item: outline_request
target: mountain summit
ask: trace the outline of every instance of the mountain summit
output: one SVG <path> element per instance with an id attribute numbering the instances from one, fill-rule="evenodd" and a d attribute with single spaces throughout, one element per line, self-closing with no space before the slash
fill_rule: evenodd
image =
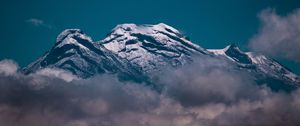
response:
<path id="1" fill-rule="evenodd" d="M 60 68 L 71 72 L 81 78 L 87 78 L 99 74 L 116 74 L 123 78 L 142 82 L 145 81 L 149 73 L 159 71 L 164 67 L 176 67 L 191 63 L 193 62 L 193 57 L 201 56 L 208 57 L 218 58 L 222 57 L 230 62 L 238 68 L 238 70 L 243 70 L 249 72 L 259 83 L 263 84 L 270 81 L 273 83 L 268 85 L 274 89 L 283 88 L 287 90 L 298 86 L 300 82 L 299 77 L 283 66 L 274 60 L 263 55 L 250 52 L 243 52 L 234 44 L 228 46 L 223 49 L 205 49 L 200 46 L 193 43 L 183 34 L 174 28 L 162 23 L 154 25 L 121 24 L 117 26 L 102 40 L 98 41 L 94 41 L 82 31 L 78 29 L 68 29 L 62 32 L 57 38 L 53 47 L 41 57 L 23 69 L 24 74 L 29 74 L 43 68 Z"/>
<path id="2" fill-rule="evenodd" d="M 277 90 L 286 89 L 284 90 L 289 90 L 294 88 L 295 85 L 297 88 L 300 83 L 300 78 L 295 74 L 285 67 L 273 59 L 267 57 L 261 54 L 256 53 L 252 52 L 244 52 L 239 49 L 235 44 L 231 44 L 233 45 L 229 45 L 222 49 L 208 49 L 208 51 L 213 53 L 214 55 L 224 57 L 229 60 L 232 61 L 233 64 L 237 65 L 239 69 L 244 70 L 250 73 L 250 75 L 254 76 L 258 82 L 258 83 L 262 84 L 266 84 L 273 89 Z"/>
<path id="3" fill-rule="evenodd" d="M 26 75 L 27 74 L 31 73 L 43 68 L 58 68 L 63 69 L 69 71 L 78 76 L 82 78 L 86 78 L 98 74 L 110 73 L 113 74 L 117 73 L 134 78 L 139 76 L 137 71 L 127 62 L 127 60 L 121 58 L 115 55 L 104 47 L 104 46 L 98 43 L 92 41 L 92 39 L 86 35 L 79 29 L 67 29 L 62 32 L 57 38 L 57 40 L 53 47 L 40 58 L 23 69 Z"/>
<path id="4" fill-rule="evenodd" d="M 156 69 L 160 66 L 169 65 L 176 66 L 184 64 L 189 62 L 193 59 L 189 58 L 193 55 L 205 55 L 209 53 L 206 50 L 199 46 L 194 44 L 190 41 L 186 39 L 184 35 L 177 30 L 165 24 L 161 23 L 156 25 L 145 25 L 125 24 L 119 25 L 113 29 L 111 33 L 103 40 L 98 43 L 102 44 L 106 48 L 115 54 L 130 61 L 133 64 L 135 64 L 142 68 L 143 71 L 147 72 Z"/>

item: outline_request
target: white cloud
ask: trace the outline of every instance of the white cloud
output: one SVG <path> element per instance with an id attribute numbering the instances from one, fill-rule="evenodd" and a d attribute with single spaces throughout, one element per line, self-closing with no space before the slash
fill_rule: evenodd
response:
<path id="1" fill-rule="evenodd" d="M 53 70 L 26 76 L 12 70 L 8 70 L 10 74 L 0 74 L 0 124 L 7 126 L 13 126 L 17 125 L 28 126 L 44 126 L 48 125 L 69 126 L 159 126 L 236 126 L 246 125 L 264 126 L 283 125 L 296 126 L 300 125 L 300 99 L 300 90 L 289 93 L 280 93 L 273 92 L 265 87 L 261 87 L 252 84 L 252 79 L 242 73 L 235 73 L 238 71 L 231 71 L 233 66 L 228 65 L 224 60 L 208 59 L 202 60 L 195 60 L 195 63 L 170 72 L 166 71 L 157 78 L 158 83 L 165 86 L 161 93 L 153 90 L 149 87 L 139 84 L 131 82 L 121 82 L 117 80 L 116 76 L 110 75 L 101 75 L 91 78 L 83 80 L 77 79 L 70 81 L 66 81 L 58 76 L 57 72 L 48 72 Z M 11 63 L 2 63 L 7 61 L 0 61 L 0 64 L 16 64 L 12 61 L 8 61 Z M 42 81 L 32 81 L 34 80 L 44 80 Z M 6 66 L 14 66 L 12 65 L 3 65 Z"/>
<path id="2" fill-rule="evenodd" d="M 70 82 L 70 81 L 78 79 L 78 77 L 74 75 L 70 72 L 58 69 L 52 68 L 44 68 L 46 69 L 42 69 L 36 72 L 35 74 L 43 76 L 53 77 L 60 78 L 68 82 Z"/>
<path id="3" fill-rule="evenodd" d="M 291 61 L 295 61 L 300 62 L 300 9 L 298 9 L 291 13 L 285 16 L 281 16 L 275 13 L 275 11 L 271 9 L 269 9 L 262 11 L 259 15 L 260 21 L 261 19 L 262 25 L 260 31 L 251 39 L 249 44 L 250 48 L 256 51 L 264 53 L 270 56 L 277 57 L 279 57 L 291 60 Z"/>
<path id="4" fill-rule="evenodd" d="M 25 22 L 37 27 L 44 27 L 49 29 L 53 29 L 54 27 L 55 26 L 45 23 L 46 22 L 40 19 L 35 18 L 31 18 L 26 20 L 25 21 Z"/>
<path id="5" fill-rule="evenodd" d="M 18 68 L 18 67 L 17 63 L 11 60 L 4 60 L 0 61 L 0 74 L 2 74 L 6 75 L 6 76 L 15 74 L 17 72 Z"/>
<path id="6" fill-rule="evenodd" d="M 39 19 L 33 18 L 29 19 L 27 19 L 26 22 L 33 24 L 35 26 L 40 26 L 44 24 L 44 21 Z"/>

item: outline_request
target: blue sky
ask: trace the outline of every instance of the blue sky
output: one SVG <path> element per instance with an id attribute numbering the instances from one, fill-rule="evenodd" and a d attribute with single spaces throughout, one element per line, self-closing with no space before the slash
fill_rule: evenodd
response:
<path id="1" fill-rule="evenodd" d="M 69 28 L 77 28 L 81 29 L 95 40 L 101 40 L 114 27 L 118 24 L 126 23 L 147 24 L 156 24 L 162 22 L 172 26 L 191 38 L 192 41 L 205 48 L 222 48 L 231 43 L 235 43 L 244 50 L 248 50 L 248 41 L 258 32 L 261 24 L 257 14 L 268 8 L 275 9 L 277 14 L 284 16 L 300 7 L 300 0 L 221 0 L 217 1 L 209 0 L 132 0 L 65 0 L 51 0 L 47 1 L 35 0 L 18 1 L 16 0 L 1 0 L 0 11 L 1 18 L 0 23 L 1 31 L 0 35 L 1 39 L 0 54 L 0 59 L 13 59 L 18 62 L 20 66 L 24 66 L 33 61 L 51 48 L 55 41 L 57 35 L 63 30 Z M 290 68 L 299 74 L 300 70 L 299 63 L 292 62 L 287 60 L 277 59 Z"/>

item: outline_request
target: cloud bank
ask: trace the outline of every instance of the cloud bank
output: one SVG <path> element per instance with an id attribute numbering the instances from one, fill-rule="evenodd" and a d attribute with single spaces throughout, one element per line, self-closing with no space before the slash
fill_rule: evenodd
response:
<path id="1" fill-rule="evenodd" d="M 46 126 L 50 125 L 65 126 L 171 126 L 253 126 L 265 126 L 284 125 L 295 126 L 300 125 L 300 89 L 290 93 L 273 92 L 268 88 L 264 86 L 257 86 L 250 76 L 244 73 L 237 73 L 225 60 L 208 58 L 204 60 L 196 60 L 193 64 L 171 71 L 166 70 L 164 73 L 154 77 L 156 82 L 164 87 L 161 93 L 140 84 L 129 82 L 119 82 L 114 75 L 101 75 L 88 79 L 83 80 L 76 78 L 70 73 L 59 70 L 47 69 L 37 73 L 25 76 L 17 71 L 18 66 L 14 61 L 6 60 L 0 62 L 0 124 L 7 126 L 14 126 L 18 125 L 27 126 Z M 55 76 L 60 74 L 64 74 L 64 76 Z"/>
<path id="2" fill-rule="evenodd" d="M 267 10 L 262 11 L 259 15 L 262 25 L 260 31 L 251 39 L 250 40 L 250 45 L 249 43 L 250 48 L 256 51 L 264 53 L 274 57 L 278 57 L 288 59 L 292 61 L 300 62 L 300 49 L 299 51 L 300 45 L 300 9 L 295 10 L 294 12 L 289 14 L 285 16 L 281 16 L 275 13 L 275 11 L 271 9 L 267 9 Z"/>

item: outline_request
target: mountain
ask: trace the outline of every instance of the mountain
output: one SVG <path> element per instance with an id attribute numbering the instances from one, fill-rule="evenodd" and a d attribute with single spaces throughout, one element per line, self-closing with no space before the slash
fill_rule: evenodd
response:
<path id="1" fill-rule="evenodd" d="M 53 47 L 40 58 L 23 69 L 24 74 L 28 74 L 34 72 L 40 69 L 48 67 L 49 68 L 60 68 L 69 71 L 78 76 L 82 78 L 86 78 L 98 74 L 110 73 L 113 74 L 117 73 L 121 76 L 131 78 L 137 78 L 141 76 L 140 71 L 135 69 L 127 60 L 120 58 L 105 48 L 103 45 L 93 42 L 91 38 L 84 34 L 81 30 L 77 29 L 67 29 L 60 34 L 57 38 L 56 42 Z"/>
<path id="2" fill-rule="evenodd" d="M 119 25 L 113 29 L 111 33 L 103 40 L 98 43 L 102 44 L 106 48 L 118 56 L 124 58 L 128 60 L 133 64 L 139 67 L 145 72 L 153 71 L 161 66 L 169 65 L 174 66 L 182 65 L 191 61 L 192 61 L 191 56 L 194 55 L 207 55 L 208 53 L 206 50 L 186 39 L 187 38 L 177 30 L 165 24 L 161 23 L 156 25 L 145 25 L 125 24 Z"/>
<path id="3" fill-rule="evenodd" d="M 239 67 L 239 68 L 244 70 L 250 73 L 250 75 L 253 75 L 260 84 L 266 84 L 273 89 L 277 90 L 281 89 L 290 90 L 296 87 L 300 84 L 300 78 L 295 74 L 275 60 L 267 57 L 261 54 L 256 53 L 252 52 L 243 52 L 234 44 L 226 46 L 224 49 L 208 49 L 208 51 L 213 53 L 214 55 L 219 56 L 225 57 L 227 59 L 231 61 Z"/>
<path id="4" fill-rule="evenodd" d="M 22 70 L 27 74 L 31 73 L 46 67 L 58 67 L 70 71 L 79 77 L 86 78 L 96 74 L 111 73 L 128 73 L 138 75 L 145 74 L 157 70 L 161 67 L 166 65 L 175 66 L 182 65 L 192 61 L 192 55 L 207 55 L 208 53 L 206 50 L 188 40 L 177 30 L 165 24 L 161 23 L 156 25 L 145 25 L 125 24 L 119 25 L 112 30 L 110 34 L 108 34 L 106 38 L 97 42 L 93 42 L 93 40 L 78 29 L 68 29 L 62 32 L 57 38 L 56 42 L 52 48 L 43 56 Z"/>
<path id="5" fill-rule="evenodd" d="M 289 90 L 299 85 L 300 81 L 299 77 L 283 66 L 274 60 L 263 55 L 250 52 L 243 52 L 235 45 L 230 45 L 223 49 L 205 49 L 193 43 L 185 36 L 173 27 L 160 23 L 161 24 L 151 25 L 121 24 L 117 26 L 102 40 L 98 41 L 94 41 L 80 30 L 78 29 L 68 29 L 62 32 L 57 38 L 56 42 L 53 47 L 40 58 L 23 69 L 24 74 L 29 74 L 43 68 L 60 68 L 69 71 L 82 78 L 87 78 L 99 74 L 117 74 L 121 79 L 138 81 L 143 82 L 148 81 L 149 77 L 148 74 L 152 72 L 159 72 L 161 68 L 167 66 L 176 67 L 191 63 L 193 62 L 193 57 L 201 56 L 218 58 L 221 57 L 229 61 L 240 70 L 247 71 L 261 84 L 272 82 L 269 86 L 275 89 L 282 89 Z"/>

